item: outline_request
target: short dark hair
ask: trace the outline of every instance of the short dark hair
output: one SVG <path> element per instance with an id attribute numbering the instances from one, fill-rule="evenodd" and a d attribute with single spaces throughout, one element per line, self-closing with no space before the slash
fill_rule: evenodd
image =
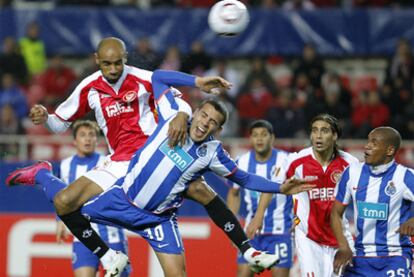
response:
<path id="1" fill-rule="evenodd" d="M 394 156 L 399 149 L 402 141 L 402 139 L 400 133 L 395 129 L 391 127 L 387 126 L 382 126 L 374 129 L 373 131 L 381 132 L 384 138 L 385 143 L 394 147 L 395 151 Z"/>
<path id="2" fill-rule="evenodd" d="M 316 116 L 312 119 L 310 123 L 309 130 L 313 129 L 312 128 L 313 123 L 317 121 L 323 121 L 329 124 L 331 128 L 332 132 L 337 134 L 338 138 L 341 136 L 342 132 L 341 128 L 340 128 L 338 119 L 330 114 L 324 113 L 325 114 L 320 114 Z"/>
<path id="3" fill-rule="evenodd" d="M 96 136 L 99 136 L 100 132 L 100 130 L 97 123 L 93 121 L 89 120 L 76 120 L 72 125 L 72 134 L 75 139 L 77 134 L 77 133 L 80 127 L 86 127 L 94 130 L 96 134 Z"/>
<path id="4" fill-rule="evenodd" d="M 270 134 L 274 134 L 273 126 L 272 125 L 269 121 L 261 119 L 260 120 L 256 120 L 251 123 L 249 127 L 249 133 L 251 134 L 253 130 L 253 129 L 258 128 L 265 128 Z"/>
<path id="5" fill-rule="evenodd" d="M 208 100 L 204 100 L 200 105 L 199 108 L 201 108 L 207 104 L 209 104 L 214 107 L 214 109 L 223 115 L 223 119 L 220 125 L 221 127 L 227 121 L 228 117 L 228 111 L 224 103 L 218 100 L 214 99 L 206 99 Z"/>

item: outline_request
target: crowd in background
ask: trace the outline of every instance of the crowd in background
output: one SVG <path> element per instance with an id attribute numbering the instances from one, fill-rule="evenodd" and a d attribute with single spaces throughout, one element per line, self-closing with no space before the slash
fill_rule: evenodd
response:
<path id="1" fill-rule="evenodd" d="M 199 75 L 220 75 L 233 83 L 232 89 L 226 94 L 221 96 L 230 111 L 230 120 L 225 127 L 223 135 L 229 137 L 240 137 L 246 135 L 246 127 L 251 121 L 261 118 L 266 119 L 273 123 L 277 136 L 284 138 L 302 138 L 307 136 L 307 128 L 310 118 L 321 112 L 327 112 L 339 118 L 346 138 L 365 138 L 371 129 L 383 125 L 391 125 L 400 131 L 405 139 L 414 139 L 414 104 L 413 89 L 414 66 L 411 44 L 402 38 L 396 46 L 394 56 L 389 58 L 384 81 L 380 81 L 373 76 L 364 76 L 360 83 L 350 77 L 325 68 L 324 57 L 320 57 L 312 45 L 305 45 L 301 56 L 285 58 L 276 56 L 268 57 L 242 57 L 238 60 L 248 69 L 242 72 L 229 65 L 235 61 L 211 57 L 206 53 L 201 42 L 194 40 L 190 53 L 183 55 L 176 46 L 170 46 L 165 53 L 157 53 L 153 50 L 150 39 L 140 38 L 133 49 L 129 49 L 128 64 L 152 71 L 157 68 L 182 71 Z M 41 31 L 37 23 L 33 22 L 27 26 L 27 37 L 19 38 L 7 37 L 3 40 L 0 55 L 0 134 L 20 134 L 31 133 L 34 128 L 24 120 L 27 116 L 29 107 L 40 102 L 52 112 L 57 104 L 64 100 L 82 78 L 97 70 L 93 55 L 78 59 L 84 61 L 81 69 L 76 70 L 66 64 L 66 59 L 58 54 L 47 58 L 45 46 L 39 35 Z M 269 68 L 278 64 L 283 64 L 290 69 L 291 74 L 282 78 L 275 76 Z M 187 100 L 194 106 L 206 96 L 196 91 L 184 94 Z"/>

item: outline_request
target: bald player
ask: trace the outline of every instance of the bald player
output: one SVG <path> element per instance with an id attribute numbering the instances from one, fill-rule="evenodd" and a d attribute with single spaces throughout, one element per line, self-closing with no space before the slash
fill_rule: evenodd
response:
<path id="1" fill-rule="evenodd" d="M 140 69 L 126 65 L 127 53 L 124 42 L 118 38 L 110 37 L 102 40 L 98 45 L 95 55 L 97 64 L 100 70 L 83 79 L 68 98 L 63 103 L 59 105 L 54 114 L 49 114 L 44 106 L 36 105 L 31 109 L 30 117 L 35 125 L 43 124 L 54 133 L 60 133 L 66 130 L 74 121 L 83 117 L 90 111 L 94 111 L 96 120 L 106 139 L 110 153 L 103 165 L 87 172 L 73 182 L 65 189 L 57 193 L 53 201 L 58 215 L 75 236 L 87 236 L 90 245 L 84 243 L 88 248 L 92 248 L 96 245 L 102 245 L 93 251 L 100 259 L 106 271 L 108 276 L 114 276 L 128 261 L 127 256 L 109 249 L 92 229 L 84 235 L 83 230 L 90 224 L 81 213 L 80 208 L 88 199 L 105 191 L 126 174 L 130 160 L 133 154 L 144 145 L 157 126 L 157 118 L 151 80 L 152 72 Z M 243 254 L 252 247 L 236 218 L 223 201 L 201 178 L 191 184 L 185 193 L 187 197 L 201 203 L 217 226 L 221 228 Z M 170 148 L 178 143 L 183 144 L 187 137 L 187 121 L 191 111 L 191 107 L 177 96 L 178 113 L 170 123 L 168 134 Z M 201 82 L 199 88 L 205 91 L 210 91 L 214 88 L 227 89 L 228 83 L 224 82 L 213 82 L 208 84 Z M 36 180 L 37 183 L 48 183 L 49 180 Z M 235 226 L 230 231 L 225 227 L 229 225 Z M 180 95 L 179 91 L 173 89 L 175 95 Z M 46 162 L 39 165 L 48 167 Z M 251 263 L 256 260 L 252 258 Z"/>
<path id="2" fill-rule="evenodd" d="M 364 155 L 365 162 L 352 164 L 346 168 L 336 189 L 336 200 L 331 211 L 331 226 L 339 246 L 334 259 L 334 271 L 345 276 L 411 276 L 412 252 L 412 243 L 405 228 L 410 216 L 410 206 L 414 199 L 414 171 L 397 163 L 394 158 L 401 144 L 401 137 L 398 131 L 390 127 L 377 127 L 369 133 Z M 342 231 L 342 217 L 346 207 L 353 202 L 354 218 L 356 229 L 355 251 L 354 255 Z"/>

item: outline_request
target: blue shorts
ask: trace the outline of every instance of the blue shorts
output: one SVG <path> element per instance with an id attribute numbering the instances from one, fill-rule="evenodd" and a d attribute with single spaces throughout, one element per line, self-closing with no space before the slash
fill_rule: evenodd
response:
<path id="1" fill-rule="evenodd" d="M 132 204 L 125 194 L 121 187 L 115 186 L 83 205 L 81 212 L 93 222 L 127 229 L 138 234 L 146 240 L 156 252 L 171 254 L 181 254 L 184 250 L 181 237 L 178 228 L 177 219 L 175 213 L 171 213 L 160 215 L 155 214 L 139 208 Z"/>
<path id="2" fill-rule="evenodd" d="M 79 241 L 73 241 L 72 258 L 72 266 L 74 270 L 83 267 L 91 267 L 96 269 L 94 270 L 98 270 L 100 262 L 98 257 L 94 254 L 85 246 Z M 127 254 L 127 248 L 126 243 L 119 242 L 121 243 L 108 243 L 109 247 L 115 250 L 121 251 Z M 121 276 L 126 277 L 131 274 L 131 267 L 132 266 L 128 265 L 123 272 Z"/>
<path id="3" fill-rule="evenodd" d="M 258 250 L 262 251 L 266 251 L 267 253 L 274 254 L 277 252 L 279 253 L 280 261 L 275 267 L 284 268 L 288 268 L 292 267 L 293 259 L 292 250 L 293 252 L 293 247 L 292 236 L 289 234 L 284 234 L 282 235 L 258 235 L 253 238 L 250 242 L 253 247 Z M 243 264 L 248 263 L 239 252 L 238 259 L 238 264 Z"/>
<path id="4" fill-rule="evenodd" d="M 386 257 L 354 257 L 353 259 L 352 266 L 348 265 L 343 273 L 343 276 L 381 276 L 411 276 L 411 260 L 403 256 L 388 256 Z"/>

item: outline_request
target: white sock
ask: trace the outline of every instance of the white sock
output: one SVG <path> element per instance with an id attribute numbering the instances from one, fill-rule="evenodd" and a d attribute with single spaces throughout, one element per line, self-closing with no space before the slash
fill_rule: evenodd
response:
<path id="1" fill-rule="evenodd" d="M 114 250 L 110 248 L 100 259 L 101 262 L 104 268 L 107 269 L 111 264 L 117 254 L 118 253 Z"/>

